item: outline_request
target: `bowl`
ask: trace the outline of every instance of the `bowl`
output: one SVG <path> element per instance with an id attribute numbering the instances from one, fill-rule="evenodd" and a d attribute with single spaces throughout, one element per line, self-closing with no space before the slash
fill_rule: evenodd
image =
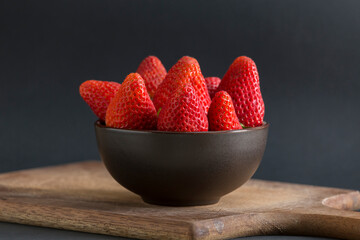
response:
<path id="1" fill-rule="evenodd" d="M 204 205 L 217 203 L 221 197 L 235 190 L 251 178 L 259 166 L 265 150 L 267 139 L 269 124 L 265 122 L 262 126 L 240 130 L 186 133 L 153 131 L 145 131 L 118 129 L 107 127 L 98 120 L 95 124 L 95 128 L 98 147 L 101 158 L 112 177 L 125 188 L 141 196 L 146 203 L 173 206 L 185 206 Z"/>

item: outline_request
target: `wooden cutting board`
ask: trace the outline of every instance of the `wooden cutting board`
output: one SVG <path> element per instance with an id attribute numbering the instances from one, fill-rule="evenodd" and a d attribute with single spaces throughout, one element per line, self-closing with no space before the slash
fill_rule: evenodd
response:
<path id="1" fill-rule="evenodd" d="M 281 234 L 298 235 L 311 235 L 350 239 L 360 239 L 360 213 L 352 210 L 360 209 L 360 193 L 355 191 L 257 180 L 251 180 L 242 187 L 222 198 L 218 204 L 208 206 L 190 207 L 165 207 L 146 204 L 136 195 L 126 190 L 114 181 L 107 172 L 101 162 L 91 161 L 78 163 L 0 174 L 0 221 L 19 223 L 40 226 L 144 239 L 223 239 L 244 236 Z"/>

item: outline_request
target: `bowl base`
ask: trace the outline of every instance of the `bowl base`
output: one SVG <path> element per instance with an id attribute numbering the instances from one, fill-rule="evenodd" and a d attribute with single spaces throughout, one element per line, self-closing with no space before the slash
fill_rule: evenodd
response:
<path id="1" fill-rule="evenodd" d="M 142 197 L 143 201 L 146 203 L 155 205 L 170 206 L 184 207 L 187 206 L 195 206 L 208 205 L 215 204 L 219 202 L 220 198 L 211 199 L 197 200 L 174 200 L 162 199 L 146 198 Z"/>

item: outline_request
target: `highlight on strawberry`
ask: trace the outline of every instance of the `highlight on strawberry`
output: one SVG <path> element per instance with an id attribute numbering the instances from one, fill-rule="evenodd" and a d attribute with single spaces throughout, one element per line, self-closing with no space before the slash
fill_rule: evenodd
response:
<path id="1" fill-rule="evenodd" d="M 259 75 L 254 61 L 250 57 L 240 56 L 234 60 L 222 79 L 215 77 L 204 78 L 198 62 L 195 58 L 184 56 L 167 72 L 160 60 L 154 56 L 149 56 L 142 61 L 135 73 L 130 73 L 122 84 L 114 82 L 94 80 L 87 80 L 80 85 L 79 91 L 81 96 L 95 114 L 107 127 L 136 130 L 155 130 L 177 132 L 193 132 L 239 130 L 244 128 L 262 126 L 264 117 L 265 108 L 260 88 Z"/>

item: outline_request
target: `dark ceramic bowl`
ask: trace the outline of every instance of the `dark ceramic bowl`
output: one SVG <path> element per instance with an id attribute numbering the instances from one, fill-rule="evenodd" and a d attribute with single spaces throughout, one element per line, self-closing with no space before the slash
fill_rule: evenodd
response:
<path id="1" fill-rule="evenodd" d="M 242 130 L 192 133 L 181 133 L 154 131 L 140 131 L 109 128 L 97 121 L 95 127 L 98 146 L 101 158 L 113 178 L 125 188 L 141 196 L 144 201 L 152 204 L 178 206 L 203 205 L 217 203 L 222 196 L 233 191 L 249 180 L 258 168 L 266 146 L 269 124 L 265 123 L 261 126 Z"/>

